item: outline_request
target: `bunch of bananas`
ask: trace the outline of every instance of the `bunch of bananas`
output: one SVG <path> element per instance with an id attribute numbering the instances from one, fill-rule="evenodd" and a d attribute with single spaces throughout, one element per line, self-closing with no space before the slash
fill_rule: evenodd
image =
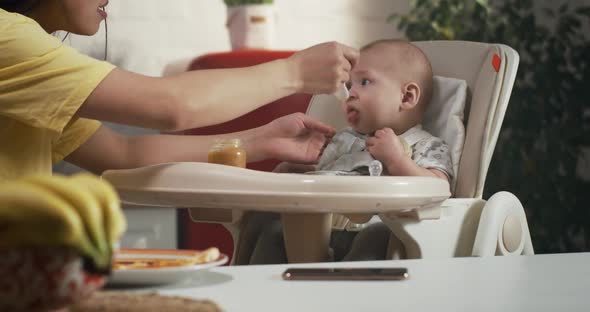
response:
<path id="1" fill-rule="evenodd" d="M 43 175 L 30 176 L 0 184 L 0 249 L 37 246 L 65 246 L 77 250 L 89 263 L 85 263 L 99 272 L 110 272 L 113 248 L 126 229 L 126 221 L 121 209 L 118 196 L 110 184 L 90 174 L 78 174 L 70 177 Z"/>

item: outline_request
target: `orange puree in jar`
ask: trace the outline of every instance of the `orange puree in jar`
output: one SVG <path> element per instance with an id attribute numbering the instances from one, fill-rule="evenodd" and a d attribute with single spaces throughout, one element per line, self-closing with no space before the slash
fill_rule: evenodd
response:
<path id="1" fill-rule="evenodd" d="M 241 147 L 241 143 L 240 139 L 232 139 L 228 140 L 224 140 L 216 142 L 209 151 L 208 156 L 208 162 L 213 163 L 239 167 L 244 168 L 246 167 L 246 151 Z"/>

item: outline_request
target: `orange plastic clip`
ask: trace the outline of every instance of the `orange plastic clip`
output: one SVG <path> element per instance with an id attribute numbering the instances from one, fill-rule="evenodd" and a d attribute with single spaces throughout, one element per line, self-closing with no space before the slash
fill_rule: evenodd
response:
<path id="1" fill-rule="evenodd" d="M 501 63 L 501 59 L 499 55 L 495 53 L 494 54 L 492 60 L 492 65 L 496 72 L 499 72 L 500 67 Z"/>

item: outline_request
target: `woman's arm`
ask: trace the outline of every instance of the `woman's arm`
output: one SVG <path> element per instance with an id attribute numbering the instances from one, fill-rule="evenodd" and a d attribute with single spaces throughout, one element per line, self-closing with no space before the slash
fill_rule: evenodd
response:
<path id="1" fill-rule="evenodd" d="M 127 169 L 168 162 L 206 162 L 208 151 L 215 139 L 221 138 L 225 135 L 214 136 L 154 135 L 132 136 L 124 136 L 102 125 L 100 129 L 75 151 L 66 157 L 65 160 L 97 174 L 109 169 Z M 255 129 L 234 134 L 230 137 L 238 137 L 242 139 L 250 161 L 266 157 L 258 151 L 251 140 L 255 135 Z"/>
<path id="2" fill-rule="evenodd" d="M 206 162 L 209 149 L 216 139 L 227 138 L 237 138 L 241 139 L 247 155 L 248 163 L 269 158 L 305 163 L 311 163 L 316 161 L 327 138 L 333 133 L 333 129 L 301 113 L 295 113 L 275 120 L 268 124 L 257 128 L 229 134 L 205 136 L 175 135 L 164 135 L 124 136 L 108 128 L 103 126 L 73 153 L 66 157 L 67 161 L 98 174 L 108 169 L 126 169 L 167 162 Z"/>
<path id="3" fill-rule="evenodd" d="M 96 88 L 78 111 L 78 116 L 161 130 L 177 130 L 217 124 L 237 117 L 275 100 L 294 93 L 330 93 L 336 91 L 339 85 L 349 79 L 349 71 L 358 58 L 358 51 L 336 43 L 324 43 L 299 52 L 288 58 L 249 67 L 241 68 L 192 71 L 162 78 L 149 77 L 117 69 L 110 73 Z"/>

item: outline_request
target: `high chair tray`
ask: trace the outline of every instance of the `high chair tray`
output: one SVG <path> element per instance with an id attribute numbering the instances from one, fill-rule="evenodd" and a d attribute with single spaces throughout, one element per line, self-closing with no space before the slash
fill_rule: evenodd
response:
<path id="1" fill-rule="evenodd" d="M 330 176 L 265 172 L 207 163 L 184 162 L 162 164 L 127 170 L 110 170 L 103 173 L 103 178 L 113 184 L 124 202 L 134 204 L 153 206 L 211 208 L 230 208 L 234 209 L 281 212 L 324 212 L 345 213 L 402 211 L 434 206 L 448 198 L 450 194 L 448 183 L 439 178 L 419 177 L 408 177 Z"/>

